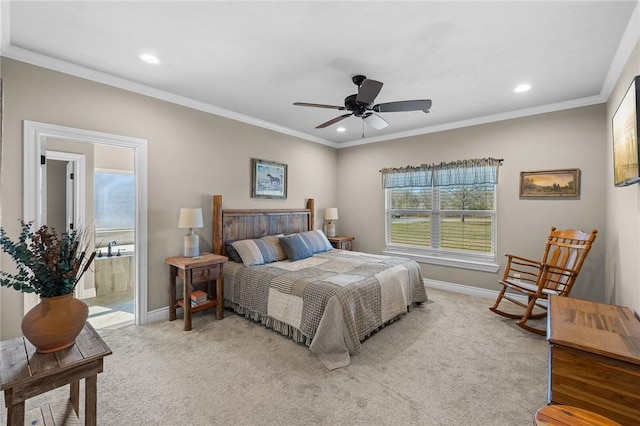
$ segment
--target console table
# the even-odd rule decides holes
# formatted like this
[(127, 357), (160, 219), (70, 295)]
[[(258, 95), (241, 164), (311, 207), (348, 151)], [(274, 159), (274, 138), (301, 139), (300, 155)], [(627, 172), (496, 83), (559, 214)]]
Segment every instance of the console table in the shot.
[(640, 418), (640, 323), (629, 308), (592, 302), (573, 298), (552, 296), (549, 300), (549, 307), (547, 339), (549, 343), (549, 375), (548, 402), (569, 405), (585, 409), (602, 415), (625, 425), (637, 425)]
[[(97, 410), (97, 374), (103, 372), (103, 358), (113, 353), (91, 325), (87, 323), (77, 338), (74, 346), (56, 352), (45, 354), (36, 353), (35, 348), (29, 341), (22, 337), (0, 342), (0, 390), (4, 391), (5, 404), (7, 408), (7, 426), (24, 426), (26, 418), (29, 424), (45, 425), (78, 424), (80, 380), (85, 379), (85, 424), (95, 426)], [(28, 411), (25, 418), (25, 400), (67, 384), (70, 384), (70, 398), (61, 402), (56, 402), (48, 406)]]

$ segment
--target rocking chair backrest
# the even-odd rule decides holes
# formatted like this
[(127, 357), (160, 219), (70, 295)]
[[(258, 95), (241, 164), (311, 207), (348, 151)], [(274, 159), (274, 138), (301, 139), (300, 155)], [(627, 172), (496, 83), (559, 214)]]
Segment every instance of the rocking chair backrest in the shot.
[[(544, 278), (546, 288), (553, 289), (559, 292), (562, 296), (567, 296), (570, 292), (585, 259), (596, 237), (597, 230), (592, 230), (591, 234), (576, 230), (562, 230), (558, 231), (552, 226), (542, 259), (543, 264), (549, 265)], [(563, 270), (553, 268), (553, 266), (563, 268)]]

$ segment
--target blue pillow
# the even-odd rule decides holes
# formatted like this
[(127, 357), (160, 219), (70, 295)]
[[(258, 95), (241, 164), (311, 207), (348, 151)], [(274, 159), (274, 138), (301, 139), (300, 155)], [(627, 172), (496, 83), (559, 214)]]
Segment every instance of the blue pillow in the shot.
[(297, 234), (300, 235), (312, 253), (319, 253), (327, 251), (333, 248), (324, 233), (320, 230), (309, 231)]
[(299, 234), (294, 234), (279, 238), (279, 240), (282, 247), (290, 260), (293, 261), (304, 259), (312, 256), (313, 254), (303, 239)]

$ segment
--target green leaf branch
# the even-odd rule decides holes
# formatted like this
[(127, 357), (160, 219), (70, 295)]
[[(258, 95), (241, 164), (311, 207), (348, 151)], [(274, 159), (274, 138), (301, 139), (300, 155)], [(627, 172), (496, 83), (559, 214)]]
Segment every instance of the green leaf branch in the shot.
[(64, 295), (73, 292), (79, 280), (89, 268), (95, 257), (95, 250), (90, 250), (85, 230), (75, 230), (58, 235), (54, 229), (44, 225), (34, 232), (32, 228), (33, 223), (21, 221), (21, 231), (16, 243), (7, 236), (5, 229), (0, 227), (0, 245), (3, 251), (11, 257), (16, 265), (17, 273), (11, 273), (4, 271), (0, 271), (0, 286), (9, 287), (24, 293), (35, 293), (43, 297), (51, 297)]

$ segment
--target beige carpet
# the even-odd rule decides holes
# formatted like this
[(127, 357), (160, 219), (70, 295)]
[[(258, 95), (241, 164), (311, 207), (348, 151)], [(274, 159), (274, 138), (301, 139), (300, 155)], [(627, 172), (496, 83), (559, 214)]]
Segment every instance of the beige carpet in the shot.
[[(114, 353), (105, 359), (105, 370), (98, 379), (98, 425), (448, 425), (531, 425), (535, 411), (546, 403), (547, 369), (547, 343), (544, 338), (521, 330), (511, 321), (489, 312), (490, 300), (429, 289), (430, 301), (369, 338), (347, 368), (328, 371), (305, 346), (227, 311), (225, 320), (215, 321), (209, 312), (195, 314), (193, 332), (182, 332), (182, 320), (100, 331)], [(28, 408), (49, 398), (67, 394), (65, 388), (28, 401)]]

